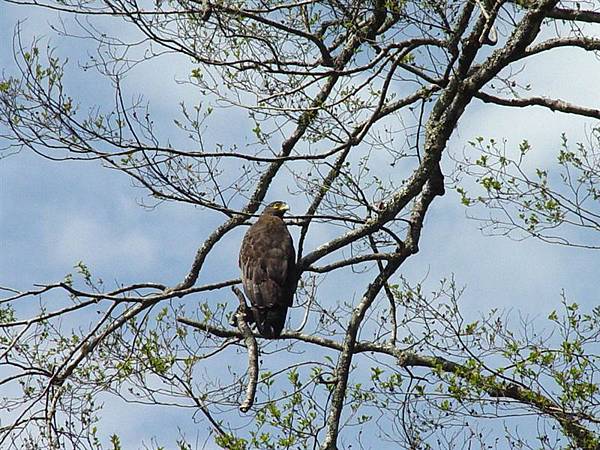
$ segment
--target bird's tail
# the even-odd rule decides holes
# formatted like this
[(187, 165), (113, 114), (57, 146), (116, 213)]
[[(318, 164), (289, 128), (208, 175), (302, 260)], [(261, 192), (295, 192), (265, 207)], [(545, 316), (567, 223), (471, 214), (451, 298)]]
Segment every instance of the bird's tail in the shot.
[(275, 308), (262, 309), (257, 308), (253, 308), (254, 317), (258, 330), (262, 336), (269, 338), (275, 338), (279, 336), (284, 326), (287, 312), (287, 307), (277, 307)]

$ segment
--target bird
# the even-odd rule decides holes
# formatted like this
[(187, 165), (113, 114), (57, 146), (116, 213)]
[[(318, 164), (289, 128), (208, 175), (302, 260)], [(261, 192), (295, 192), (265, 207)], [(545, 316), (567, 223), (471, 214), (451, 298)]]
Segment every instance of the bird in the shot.
[(289, 210), (289, 206), (283, 201), (275, 201), (266, 206), (256, 222), (250, 226), (243, 239), (239, 255), (239, 264), (244, 292), (251, 304), (252, 318), (261, 336), (268, 338), (275, 338), (280, 335), (285, 323), (288, 308), (292, 305), (293, 299), (297, 284), (295, 261), (295, 251), (292, 238), (283, 219), (284, 214)]

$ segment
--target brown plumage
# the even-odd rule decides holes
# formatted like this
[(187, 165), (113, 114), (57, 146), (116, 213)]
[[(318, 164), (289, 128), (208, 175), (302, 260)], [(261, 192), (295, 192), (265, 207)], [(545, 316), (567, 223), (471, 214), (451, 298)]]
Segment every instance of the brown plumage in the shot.
[(291, 236), (282, 218), (285, 213), (289, 208), (286, 203), (277, 201), (272, 203), (267, 206), (255, 224), (251, 226), (245, 235), (240, 249), (239, 264), (242, 274), (242, 281), (244, 290), (251, 303), (251, 307), (254, 320), (261, 335), (271, 338), (279, 336), (285, 323), (287, 309), (292, 303), (297, 281), (295, 275), (295, 252)]

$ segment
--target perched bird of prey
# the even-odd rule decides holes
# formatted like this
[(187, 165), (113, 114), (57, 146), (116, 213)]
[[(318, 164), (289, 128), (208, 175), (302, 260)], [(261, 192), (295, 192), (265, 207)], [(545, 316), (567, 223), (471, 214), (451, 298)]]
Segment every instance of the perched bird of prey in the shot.
[(241, 247), (239, 257), (239, 264), (242, 274), (242, 281), (244, 290), (251, 303), (252, 314), (258, 330), (262, 336), (271, 338), (279, 336), (284, 326), (288, 307), (292, 305), (293, 298), (297, 283), (295, 272), (295, 252), (291, 236), (282, 218), (289, 207), (285, 202), (276, 201), (266, 207), (256, 222), (249, 229), (245, 235)]

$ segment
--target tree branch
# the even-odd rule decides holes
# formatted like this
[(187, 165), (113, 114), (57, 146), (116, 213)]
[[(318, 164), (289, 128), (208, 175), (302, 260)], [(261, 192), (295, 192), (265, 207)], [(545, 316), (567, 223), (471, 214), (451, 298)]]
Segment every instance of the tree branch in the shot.
[(248, 351), (248, 382), (246, 390), (246, 397), (240, 405), (239, 410), (243, 413), (248, 412), (254, 403), (258, 377), (258, 349), (256, 340), (246, 320), (248, 309), (244, 295), (237, 287), (232, 286), (232, 290), (239, 300), (240, 305), (236, 313), (236, 320), (238, 328), (243, 336), (244, 342)]
[[(473, 378), (474, 371), (480, 369), (474, 369), (442, 357), (417, 354), (409, 349), (398, 347), (389, 343), (381, 344), (370, 342), (356, 342), (350, 352), (357, 354), (368, 352), (383, 354), (394, 357), (398, 366), (403, 368), (418, 367), (431, 369), (434, 373), (438, 371), (455, 375), (470, 382), (478, 380), (475, 386), (486, 392), (490, 397), (512, 399), (522, 404), (527, 405), (553, 418), (559, 422), (567, 435), (573, 439), (578, 448), (592, 450), (594, 443), (599, 442), (599, 436), (581, 424), (581, 420), (591, 419), (576, 412), (567, 411), (555, 404), (552, 400), (540, 393), (511, 381), (503, 380), (498, 380), (496, 376), (479, 374), (482, 376)], [(278, 339), (285, 340), (296, 340), (342, 352), (347, 350), (346, 339), (343, 343), (322, 337), (293, 332), (283, 332)], [(244, 338), (243, 332), (224, 329), (182, 317), (178, 317), (176, 321), (221, 338)], [(254, 333), (255, 338), (260, 336)]]
[(540, 97), (520, 98), (511, 98), (513, 99), (497, 97), (483, 92), (478, 92), (475, 97), (487, 103), (491, 103), (504, 106), (515, 107), (540, 106), (544, 107), (553, 111), (557, 111), (565, 113), (600, 119), (600, 109), (594, 109), (572, 104), (559, 99), (552, 99)]
[(579, 36), (577, 37), (567, 37), (550, 39), (528, 48), (524, 53), (524, 57), (530, 56), (556, 48), (567, 47), (576, 47), (581, 48), (587, 51), (596, 51), (600, 50), (600, 39), (586, 37), (584, 36)]
[(600, 23), (600, 12), (586, 10), (559, 8), (554, 8), (548, 12), (547, 16), (551, 18), (570, 21), (577, 21), (591, 23)]

